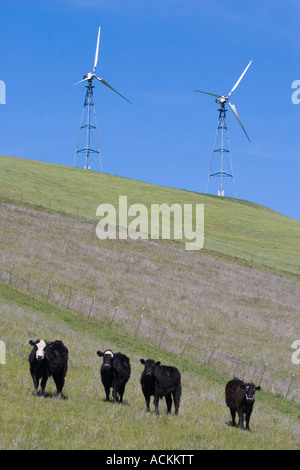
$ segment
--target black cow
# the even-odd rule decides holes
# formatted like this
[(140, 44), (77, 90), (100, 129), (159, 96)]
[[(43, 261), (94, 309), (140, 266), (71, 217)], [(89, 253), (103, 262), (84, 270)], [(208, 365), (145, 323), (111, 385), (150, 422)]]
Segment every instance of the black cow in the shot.
[(29, 343), (33, 348), (29, 356), (30, 370), (34, 385), (34, 395), (38, 394), (39, 381), (41, 378), (41, 387), (42, 395), (45, 396), (45, 389), (48, 378), (52, 375), (57, 389), (57, 396), (60, 400), (62, 397), (62, 392), (68, 367), (68, 350), (65, 346), (62, 341), (58, 340), (48, 343), (44, 339), (39, 339), (36, 341), (30, 340)]
[(103, 357), (103, 362), (100, 369), (100, 373), (102, 382), (105, 390), (106, 396), (106, 401), (109, 401), (110, 389), (112, 386), (112, 391), (113, 403), (117, 402), (122, 403), (123, 401), (123, 395), (125, 390), (125, 386), (130, 377), (131, 372), (130, 361), (128, 357), (120, 352), (114, 353), (110, 350), (104, 351), (106, 352), (97, 351), (97, 356)]
[(171, 415), (172, 399), (172, 395), (175, 408), (175, 415), (179, 414), (178, 413), (182, 389), (181, 386), (181, 375), (179, 371), (176, 367), (162, 365), (158, 360), (157, 362), (152, 359), (140, 359), (140, 362), (145, 366), (141, 376), (140, 381), (146, 404), (146, 412), (150, 411), (149, 402), (150, 404), (150, 396), (154, 396), (155, 413), (159, 414), (158, 406), (159, 398), (165, 397), (167, 408), (167, 413)]
[(231, 414), (232, 418), (231, 426), (236, 426), (235, 417), (237, 411), (239, 418), (238, 428), (244, 429), (244, 414), (246, 418), (246, 430), (250, 430), (249, 426), (250, 418), (255, 400), (254, 395), (256, 390), (260, 390), (262, 388), (260, 386), (256, 386), (252, 383), (245, 383), (241, 380), (235, 377), (226, 384), (225, 391), (225, 396), (226, 404), (230, 409)]

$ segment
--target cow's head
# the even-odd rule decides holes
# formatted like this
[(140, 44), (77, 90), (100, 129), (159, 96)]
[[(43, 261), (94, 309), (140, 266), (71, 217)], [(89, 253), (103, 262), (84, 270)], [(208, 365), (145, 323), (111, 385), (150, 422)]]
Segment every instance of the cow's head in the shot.
[(30, 339), (29, 344), (35, 348), (35, 356), (38, 361), (44, 360), (45, 348), (47, 344), (46, 341), (42, 339), (39, 339), (35, 341), (31, 340)]
[(241, 387), (245, 392), (245, 397), (248, 402), (254, 402), (254, 398), (255, 392), (261, 390), (261, 388), (260, 386), (256, 386), (252, 383), (245, 383), (241, 385)]
[(112, 366), (112, 362), (114, 355), (112, 351), (110, 350), (108, 350), (104, 352), (98, 351), (97, 350), (97, 355), (101, 357), (103, 357), (103, 365), (104, 369), (110, 369)]
[(145, 367), (144, 371), (146, 376), (152, 376), (154, 372), (155, 367), (160, 365), (161, 363), (162, 362), (158, 361), (157, 362), (152, 359), (146, 359), (148, 360), (140, 359), (140, 361)]

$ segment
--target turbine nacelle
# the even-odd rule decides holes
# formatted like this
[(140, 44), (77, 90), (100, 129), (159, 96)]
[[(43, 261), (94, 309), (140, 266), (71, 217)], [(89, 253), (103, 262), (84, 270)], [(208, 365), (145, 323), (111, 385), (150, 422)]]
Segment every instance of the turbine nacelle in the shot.
[(206, 94), (216, 97), (215, 102), (222, 105), (223, 104), (227, 102), (228, 102), (229, 105), (234, 114), (242, 128), (245, 134), (249, 141), (250, 142), (249, 136), (247, 135), (246, 131), (243, 126), (237, 112), (235, 105), (232, 104), (229, 100), (229, 98), (232, 93), (237, 87), (248, 69), (252, 62), (252, 60), (251, 60), (233, 87), (228, 95), (228, 96), (223, 95), (219, 95), (198, 90), (195, 90), (195, 91)]
[(215, 101), (215, 102), (219, 104), (223, 103), (228, 102), (228, 97), (222, 96), (220, 98), (216, 98)]
[(118, 92), (113, 88), (103, 79), (98, 77), (95, 72), (98, 61), (99, 50), (100, 32), (101, 28), (99, 26), (97, 40), (95, 56), (94, 61), (93, 71), (83, 76), (83, 79), (76, 83), (70, 87), (68, 88), (71, 88), (85, 81), (88, 81), (88, 86), (91, 86), (91, 81), (95, 78), (103, 84), (109, 88), (124, 99), (130, 103), (132, 103), (130, 101)]
[(95, 77), (96, 77), (95, 73), (90, 72), (90, 73), (87, 74), (83, 76), (83, 80), (91, 80)]

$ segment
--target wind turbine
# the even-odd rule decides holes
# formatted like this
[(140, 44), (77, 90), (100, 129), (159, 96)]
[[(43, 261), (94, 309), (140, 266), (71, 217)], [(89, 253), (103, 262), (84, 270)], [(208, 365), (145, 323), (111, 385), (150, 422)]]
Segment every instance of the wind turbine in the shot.
[(80, 80), (70, 87), (71, 88), (83, 82), (87, 82), (86, 91), (80, 126), (73, 166), (83, 167), (85, 169), (93, 169), (98, 171), (102, 171), (99, 141), (93, 92), (93, 80), (96, 79), (127, 101), (132, 103), (112, 87), (102, 78), (99, 78), (96, 74), (96, 69), (98, 61), (99, 52), (100, 32), (101, 28), (99, 27), (98, 32), (95, 55), (93, 69)]
[[(251, 60), (231, 90), (227, 96), (210, 93), (204, 91), (196, 90), (195, 91), (216, 97), (215, 102), (220, 104), (218, 122), (213, 151), (211, 161), (208, 179), (206, 192), (209, 193), (209, 186), (211, 182), (211, 178), (217, 177), (220, 184), (217, 192), (219, 196), (224, 196), (224, 187), (226, 178), (232, 178), (233, 194), (235, 198), (236, 195), (231, 156), (226, 118), (227, 109), (225, 108), (225, 104), (228, 103), (235, 116), (243, 130), (250, 143), (249, 137), (238, 115), (235, 105), (230, 102), (229, 98), (233, 92), (238, 86), (253, 61)], [(227, 147), (224, 141), (225, 133), (227, 136)], [(215, 185), (212, 185), (212, 193), (215, 189)]]

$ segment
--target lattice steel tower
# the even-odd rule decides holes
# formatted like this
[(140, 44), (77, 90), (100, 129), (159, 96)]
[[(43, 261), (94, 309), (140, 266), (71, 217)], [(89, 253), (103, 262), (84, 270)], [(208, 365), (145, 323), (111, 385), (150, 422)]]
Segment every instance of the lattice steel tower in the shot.
[(226, 117), (227, 110), (224, 105), (227, 101), (230, 107), (242, 128), (249, 142), (251, 142), (243, 126), (239, 117), (235, 106), (229, 101), (229, 97), (239, 84), (252, 62), (251, 60), (246, 68), (227, 96), (223, 95), (223, 96), (198, 90), (195, 91), (216, 97), (215, 102), (220, 104), (218, 122), (209, 172), (206, 192), (212, 194), (216, 194), (224, 197), (226, 189), (226, 195), (236, 197), (236, 193), (235, 186), (229, 141)]
[(97, 126), (96, 115), (94, 100), (92, 80), (90, 79), (86, 88), (87, 89), (85, 97), (81, 120), (77, 144), (75, 153), (73, 166), (98, 171), (102, 171), (101, 157), (100, 152), (99, 138)]
[(93, 79), (96, 79), (116, 93), (130, 103), (132, 103), (108, 84), (104, 79), (97, 76), (95, 72), (98, 61), (100, 34), (100, 28), (99, 26), (94, 63), (93, 70), (83, 77), (83, 79), (71, 86), (75, 86), (80, 83), (87, 81), (85, 98), (78, 138), (73, 165), (82, 168), (98, 171), (102, 171), (102, 167), (100, 151), (99, 138), (97, 126), (93, 90), (94, 86), (92, 84)]
[(226, 114), (227, 110), (224, 102), (220, 102), (221, 107), (218, 109), (219, 113), (218, 122), (211, 161), (208, 178), (206, 192), (209, 194), (216, 194), (220, 196), (224, 196), (226, 192), (227, 197), (228, 196), (236, 197), (236, 193), (233, 172), (227, 125), (226, 118)]

